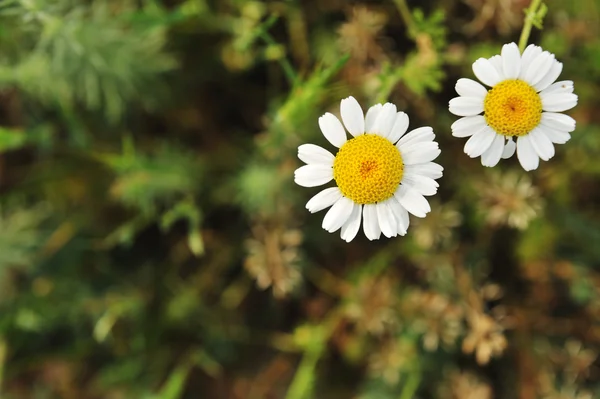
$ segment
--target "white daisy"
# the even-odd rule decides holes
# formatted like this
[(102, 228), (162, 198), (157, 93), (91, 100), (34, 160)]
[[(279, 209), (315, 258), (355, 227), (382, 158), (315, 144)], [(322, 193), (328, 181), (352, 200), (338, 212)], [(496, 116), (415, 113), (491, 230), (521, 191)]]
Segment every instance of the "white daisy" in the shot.
[(431, 127), (422, 127), (406, 133), (410, 118), (403, 112), (397, 112), (396, 106), (390, 103), (373, 105), (365, 114), (358, 103), (352, 96), (341, 101), (341, 118), (347, 130), (354, 137), (349, 140), (340, 119), (328, 112), (319, 118), (319, 126), (325, 138), (339, 150), (335, 156), (320, 146), (309, 144), (299, 145), (298, 156), (306, 164), (295, 171), (295, 182), (301, 186), (308, 187), (321, 186), (335, 179), (336, 186), (324, 189), (308, 201), (306, 208), (312, 213), (331, 207), (325, 216), (321, 227), (332, 233), (341, 228), (341, 238), (349, 243), (357, 235), (362, 219), (364, 233), (369, 240), (379, 239), (382, 232), (387, 238), (406, 234), (409, 224), (409, 213), (422, 218), (431, 210), (428, 201), (423, 197), (433, 195), (437, 192), (438, 184), (435, 180), (441, 177), (443, 168), (432, 161), (441, 153)]
[(495, 166), (501, 158), (506, 159), (512, 156), (516, 150), (519, 161), (525, 170), (529, 171), (538, 168), (540, 158), (546, 161), (553, 157), (555, 152), (553, 143), (562, 145), (570, 139), (570, 134), (575, 128), (575, 120), (569, 116), (559, 113), (573, 108), (577, 103), (578, 97), (573, 92), (573, 81), (555, 82), (562, 70), (562, 63), (556, 61), (554, 55), (534, 45), (529, 45), (522, 55), (514, 42), (503, 46), (501, 55), (496, 55), (488, 59), (480, 58), (473, 65), (473, 72), (480, 81), (492, 89), (489, 90), (474, 80), (462, 78), (456, 83), (456, 90), (460, 97), (454, 98), (449, 102), (449, 109), (453, 114), (464, 117), (452, 124), (452, 134), (456, 137), (470, 137), (464, 148), (465, 153), (473, 158), (481, 156), (482, 165), (490, 167)]

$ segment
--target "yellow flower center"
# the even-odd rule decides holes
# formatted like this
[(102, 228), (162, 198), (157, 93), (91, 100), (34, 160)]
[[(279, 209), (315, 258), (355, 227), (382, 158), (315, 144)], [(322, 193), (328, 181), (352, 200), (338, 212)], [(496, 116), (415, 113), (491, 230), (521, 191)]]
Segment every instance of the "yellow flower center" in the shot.
[(494, 86), (488, 93), (484, 101), (484, 116), (488, 125), (494, 129), (497, 133), (507, 136), (522, 136), (527, 134), (537, 126), (541, 120), (542, 108), (542, 103), (540, 98), (535, 89), (525, 82), (521, 80), (511, 80), (503, 81)]
[(358, 204), (369, 204), (384, 201), (392, 196), (401, 182), (403, 174), (403, 161), (399, 150), (387, 139), (374, 134), (364, 134), (347, 141), (340, 149), (336, 155), (333, 166), (334, 178), (343, 195)]

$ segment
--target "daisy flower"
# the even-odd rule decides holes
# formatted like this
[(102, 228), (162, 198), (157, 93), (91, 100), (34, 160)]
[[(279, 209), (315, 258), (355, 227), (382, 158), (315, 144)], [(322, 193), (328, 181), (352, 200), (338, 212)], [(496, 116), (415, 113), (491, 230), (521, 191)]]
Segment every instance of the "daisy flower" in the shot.
[(522, 55), (514, 42), (503, 46), (501, 53), (488, 59), (480, 58), (473, 65), (473, 72), (480, 81), (492, 89), (488, 89), (474, 80), (462, 78), (456, 83), (456, 90), (460, 97), (450, 99), (449, 108), (451, 113), (463, 117), (452, 124), (452, 134), (456, 137), (470, 137), (464, 148), (465, 153), (472, 158), (480, 156), (483, 166), (493, 167), (502, 159), (506, 159), (512, 156), (516, 151), (519, 162), (526, 171), (537, 169), (540, 157), (545, 162), (555, 155), (554, 144), (563, 144), (570, 139), (570, 134), (575, 128), (575, 120), (569, 116), (559, 113), (574, 107), (577, 103), (578, 96), (573, 93), (573, 81), (555, 82), (562, 70), (562, 63), (556, 61), (554, 55), (534, 45), (529, 45)]
[[(341, 238), (349, 243), (357, 235), (362, 219), (364, 235), (370, 240), (379, 239), (382, 232), (387, 238), (406, 234), (409, 224), (409, 213), (422, 218), (432, 209), (424, 196), (435, 195), (439, 184), (434, 180), (441, 177), (443, 168), (432, 161), (441, 153), (431, 127), (422, 127), (406, 133), (410, 118), (403, 112), (397, 112), (396, 106), (390, 103), (373, 105), (365, 114), (358, 103), (352, 96), (341, 101), (340, 111), (344, 126), (337, 117), (328, 112), (319, 118), (319, 126), (326, 139), (339, 150), (335, 156), (324, 148), (313, 144), (305, 144), (298, 147), (298, 157), (306, 164), (295, 171), (295, 181), (299, 186), (309, 187), (322, 186), (334, 179), (336, 186), (324, 189), (309, 200), (305, 207), (312, 213), (331, 207), (324, 217), (322, 227), (330, 233), (341, 229)], [(344, 125), (353, 138), (348, 140)]]

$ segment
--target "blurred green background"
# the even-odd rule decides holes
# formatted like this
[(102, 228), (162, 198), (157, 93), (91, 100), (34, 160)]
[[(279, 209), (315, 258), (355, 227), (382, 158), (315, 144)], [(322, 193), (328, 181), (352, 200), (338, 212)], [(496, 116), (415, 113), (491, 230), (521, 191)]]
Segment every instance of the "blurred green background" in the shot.
[[(565, 66), (560, 80), (573, 80), (580, 104), (570, 113), (578, 122), (571, 140), (532, 173), (523, 172), (515, 157), (490, 170), (461, 152), (465, 141), (451, 137), (448, 104), (458, 77), (472, 77), (471, 64), (477, 57), (498, 54), (503, 43), (518, 40), (528, 0), (454, 0), (394, 1), (288, 0), (263, 2), (235, 0), (1, 0), (0, 13), (0, 398), (221, 399), (515, 399), (600, 399), (600, 113), (600, 2), (596, 0), (549, 0), (543, 31), (534, 29), (531, 41), (554, 53)], [(328, 146), (318, 129), (317, 117), (328, 111), (338, 114), (340, 99), (350, 95), (359, 99), (364, 109), (376, 102), (391, 101), (411, 116), (411, 127), (433, 126), (440, 144), (445, 171), (430, 214), (423, 220), (412, 219), (407, 237), (368, 242), (361, 233), (350, 245), (321, 229), (322, 214), (310, 215), (303, 206), (319, 189), (304, 189), (293, 184), (297, 145), (307, 142)]]

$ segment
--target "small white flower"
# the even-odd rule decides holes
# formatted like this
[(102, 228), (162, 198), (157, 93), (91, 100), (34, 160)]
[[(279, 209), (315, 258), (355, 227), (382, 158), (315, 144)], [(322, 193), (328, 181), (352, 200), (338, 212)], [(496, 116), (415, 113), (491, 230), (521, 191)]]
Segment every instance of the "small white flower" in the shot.
[(341, 229), (341, 238), (349, 243), (357, 235), (362, 219), (364, 233), (369, 240), (379, 239), (382, 232), (387, 238), (406, 234), (409, 224), (409, 213), (422, 218), (431, 210), (428, 201), (423, 197), (433, 195), (437, 192), (438, 184), (435, 180), (441, 177), (443, 168), (432, 161), (441, 153), (431, 127), (422, 127), (406, 133), (410, 118), (403, 112), (397, 112), (396, 106), (390, 103), (373, 105), (365, 114), (358, 103), (352, 96), (341, 101), (341, 117), (346, 128), (353, 137), (349, 141), (343, 125), (337, 117), (328, 112), (319, 118), (319, 126), (326, 139), (339, 150), (335, 156), (320, 146), (309, 144), (299, 145), (298, 156), (306, 164), (295, 171), (295, 182), (301, 186), (308, 187), (321, 186), (335, 179), (336, 186), (324, 189), (308, 201), (306, 208), (312, 213), (331, 207), (324, 217), (322, 227), (331, 233)]
[(573, 81), (555, 82), (562, 70), (562, 63), (556, 61), (554, 55), (534, 45), (529, 45), (521, 55), (515, 42), (503, 46), (501, 55), (495, 55), (489, 59), (479, 58), (473, 65), (473, 72), (480, 81), (492, 89), (488, 90), (476, 81), (463, 78), (457, 81), (456, 90), (460, 97), (450, 99), (449, 108), (451, 113), (463, 117), (452, 124), (452, 134), (456, 137), (470, 137), (464, 148), (465, 153), (473, 158), (480, 156), (483, 166), (493, 167), (502, 159), (510, 158), (516, 152), (520, 163), (526, 171), (537, 169), (540, 158), (546, 161), (553, 157), (555, 153), (554, 144), (563, 144), (570, 139), (570, 132), (574, 131), (576, 122), (569, 116), (559, 113), (575, 107), (578, 97), (573, 92)]

